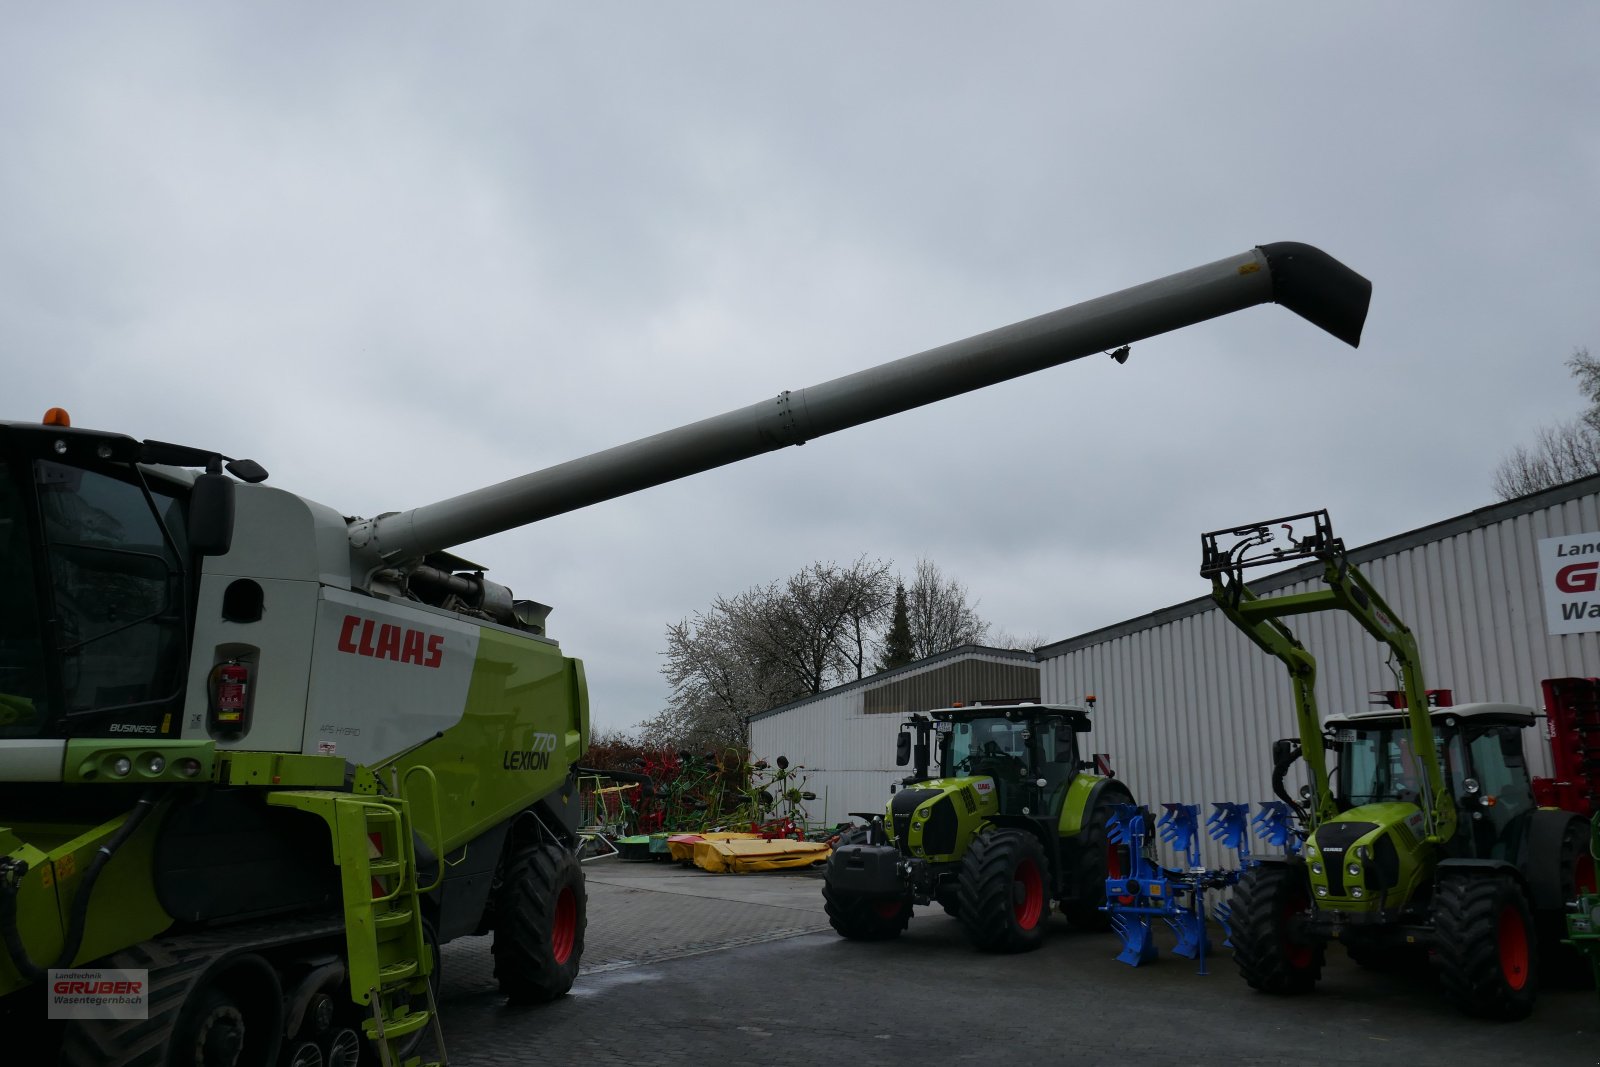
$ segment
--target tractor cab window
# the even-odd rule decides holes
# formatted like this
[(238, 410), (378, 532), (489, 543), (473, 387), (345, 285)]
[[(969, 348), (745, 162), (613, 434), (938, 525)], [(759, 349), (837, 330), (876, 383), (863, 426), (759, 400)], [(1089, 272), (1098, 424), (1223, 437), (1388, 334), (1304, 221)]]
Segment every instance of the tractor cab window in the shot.
[(38, 577), (24, 492), (16, 479), (16, 468), (0, 460), (0, 738), (34, 737), (42, 733), (50, 707), (38, 595)]
[[(1474, 813), (1463, 817), (1477, 823), (1475, 835), (1483, 839), (1481, 853), (1489, 858), (1517, 861), (1526, 816), (1535, 807), (1528, 770), (1523, 757), (1521, 734), (1518, 727), (1501, 725), (1467, 732), (1471, 776), (1478, 782), (1479, 790), (1465, 809)], [(1483, 833), (1485, 823), (1493, 837)]]
[(1028, 742), (1025, 738), (1028, 728), (1027, 723), (1014, 723), (1003, 717), (986, 717), (954, 722), (945, 750), (943, 772), (948, 775), (986, 775), (1021, 781), (1028, 768)]
[[(1420, 757), (1414, 752), (1409, 731), (1401, 729), (1345, 729), (1339, 731), (1337, 738), (1339, 753), (1340, 799), (1345, 808), (1381, 802), (1403, 802), (1422, 805), (1425, 794), (1425, 771)], [(1435, 744), (1442, 760), (1442, 738), (1435, 732)]]
[(61, 679), (63, 709), (67, 714), (150, 708), (175, 702), (183, 683), (185, 622), (180, 548), (169, 529), (182, 530), (182, 523), (164, 521), (178, 512), (174, 499), (149, 494), (143, 485), (108, 474), (41, 460), (35, 463), (35, 484), (48, 564), (48, 581), (56, 623), (55, 641)]
[(1039, 776), (1045, 781), (1044, 794), (1046, 811), (1053, 813), (1059, 812), (1067, 790), (1078, 770), (1076, 734), (1070, 723), (1057, 718), (1049, 718), (1041, 721), (1034, 727)]

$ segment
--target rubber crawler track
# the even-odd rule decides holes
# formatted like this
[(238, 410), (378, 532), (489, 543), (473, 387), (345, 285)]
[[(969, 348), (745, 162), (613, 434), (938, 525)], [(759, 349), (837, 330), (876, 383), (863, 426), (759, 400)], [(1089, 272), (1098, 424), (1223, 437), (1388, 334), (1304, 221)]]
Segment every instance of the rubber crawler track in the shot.
[(147, 941), (94, 963), (99, 967), (148, 970), (148, 1018), (144, 1020), (69, 1020), (62, 1036), (60, 1067), (165, 1067), (168, 1061), (170, 1039), (181, 1009), (197, 982), (213, 964), (234, 953), (266, 950), (336, 936), (342, 949), (343, 922), (337, 917), (281, 918), (218, 930), (168, 936)]

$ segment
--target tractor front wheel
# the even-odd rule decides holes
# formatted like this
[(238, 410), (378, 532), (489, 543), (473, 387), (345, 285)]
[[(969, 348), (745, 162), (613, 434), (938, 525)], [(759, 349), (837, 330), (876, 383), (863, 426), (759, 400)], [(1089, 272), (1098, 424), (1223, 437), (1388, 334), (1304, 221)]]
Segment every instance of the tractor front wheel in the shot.
[(1465, 1014), (1504, 1020), (1520, 1019), (1530, 1012), (1536, 996), (1538, 977), (1535, 929), (1530, 906), (1519, 883), (1507, 876), (1461, 875), (1440, 878), (1433, 905), (1435, 936), (1433, 959), (1445, 992)]
[(1043, 846), (1033, 834), (1017, 830), (995, 830), (977, 834), (963, 859), (957, 883), (957, 916), (973, 945), (986, 952), (1015, 953), (1035, 949), (1041, 946), (1050, 909), (1049, 872)]
[(1246, 872), (1236, 886), (1230, 908), (1229, 926), (1235, 961), (1242, 977), (1255, 989), (1272, 994), (1297, 994), (1311, 991), (1319, 979), (1326, 954), (1323, 943), (1299, 939), (1294, 930), (1294, 920), (1310, 908), (1309, 884), (1304, 870), (1296, 866), (1264, 864)]
[(912, 911), (909, 901), (896, 897), (871, 897), (836, 891), (825, 882), (823, 889), (826, 914), (833, 929), (842, 936), (851, 940), (866, 941), (890, 940), (899, 936), (907, 927)]
[(1075, 929), (1090, 931), (1105, 931), (1111, 928), (1111, 915), (1104, 910), (1106, 880), (1110, 877), (1123, 877), (1132, 873), (1132, 859), (1128, 845), (1109, 841), (1108, 828), (1115, 803), (1132, 804), (1132, 798), (1125, 795), (1102, 796), (1096, 803), (1081, 838), (1081, 847), (1076, 854), (1073, 878), (1074, 897), (1061, 903), (1061, 912)]
[(557, 843), (543, 843), (522, 848), (509, 858), (494, 899), (495, 935), (492, 947), (495, 976), (501, 991), (514, 1003), (539, 1003), (565, 995), (576, 978), (582, 953), (586, 923), (586, 890), (580, 862), (574, 853)]

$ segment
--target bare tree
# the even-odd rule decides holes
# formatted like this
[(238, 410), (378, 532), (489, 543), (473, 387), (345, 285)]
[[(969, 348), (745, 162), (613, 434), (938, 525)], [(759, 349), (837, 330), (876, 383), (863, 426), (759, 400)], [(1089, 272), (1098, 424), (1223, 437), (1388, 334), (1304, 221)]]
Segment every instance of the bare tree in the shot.
[(983, 642), (990, 626), (977, 615), (975, 602), (969, 605), (966, 587), (954, 578), (947, 578), (934, 562), (924, 559), (918, 561), (913, 579), (906, 587), (908, 619), (910, 624), (914, 657), (920, 659), (965, 644)]
[(1600, 433), (1590, 427), (1586, 417), (1539, 428), (1533, 447), (1515, 446), (1496, 468), (1492, 488), (1502, 501), (1519, 497), (1579, 478), (1600, 473)]
[(1006, 630), (1000, 630), (992, 638), (988, 638), (988, 643), (997, 648), (1031, 652), (1044, 645), (1050, 643), (1050, 637), (1037, 631), (1018, 635)]
[(862, 557), (849, 566), (816, 562), (784, 581), (756, 587), (734, 597), (717, 596), (709, 609), (668, 627), (663, 673), (672, 687), (671, 706), (643, 725), (644, 737), (655, 744), (743, 745), (748, 715), (863, 676), (870, 648), (893, 599), (889, 565)]
[(1515, 446), (1496, 468), (1493, 477), (1493, 489), (1500, 499), (1507, 500), (1600, 472), (1600, 359), (1592, 358), (1587, 348), (1576, 349), (1566, 364), (1588, 402), (1588, 407), (1578, 418), (1539, 428), (1534, 446)]

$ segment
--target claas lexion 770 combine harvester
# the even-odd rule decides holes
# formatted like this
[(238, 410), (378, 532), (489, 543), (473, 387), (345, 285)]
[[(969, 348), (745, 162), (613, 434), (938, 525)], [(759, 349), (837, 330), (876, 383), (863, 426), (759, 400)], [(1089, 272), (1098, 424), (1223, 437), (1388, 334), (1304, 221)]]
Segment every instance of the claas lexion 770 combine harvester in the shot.
[[(225, 1065), (412, 1063), (427, 1032), (445, 1059), (429, 979), (440, 943), (492, 930), (496, 979), (510, 999), (533, 1002), (562, 995), (574, 980), (583, 947), (587, 901), (577, 856), (578, 768), (589, 737), (583, 667), (544, 632), (548, 608), (514, 596), (449, 549), (475, 539), (1103, 351), (1262, 303), (1277, 301), (1351, 345), (1358, 343), (1371, 285), (1329, 256), (1304, 244), (1270, 245), (427, 506), (362, 520), (265, 484), (261, 466), (210, 451), (75, 427), (59, 412), (39, 424), (0, 423), (0, 1027), (0, 1060), (76, 1064)], [(145, 973), (145, 1019), (51, 1018), (49, 971), (85, 967)]]

